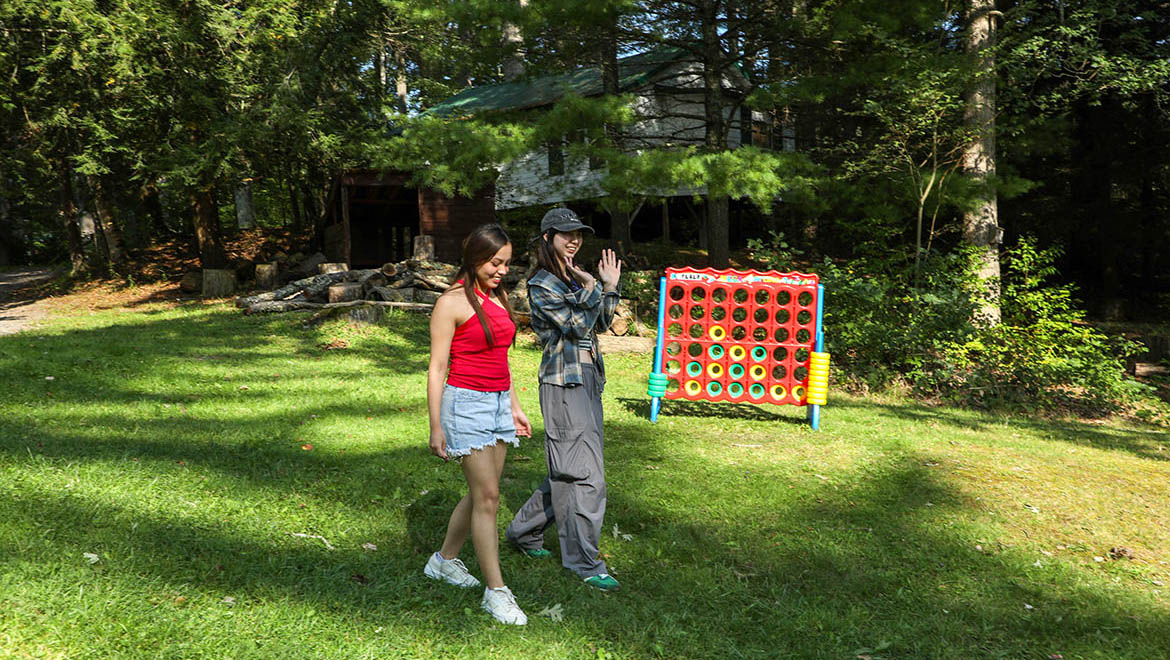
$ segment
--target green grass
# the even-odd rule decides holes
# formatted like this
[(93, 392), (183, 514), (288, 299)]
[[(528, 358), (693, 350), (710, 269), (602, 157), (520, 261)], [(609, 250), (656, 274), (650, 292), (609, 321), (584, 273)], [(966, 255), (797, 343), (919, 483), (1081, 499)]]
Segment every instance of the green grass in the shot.
[[(612, 595), (589, 591), (555, 561), (534, 562), (504, 548), (502, 573), (531, 618), (526, 629), (498, 626), (478, 608), (480, 593), (433, 583), (420, 573), (464, 487), (458, 467), (430, 457), (426, 447), (426, 323), (421, 316), (393, 315), (383, 327), (356, 329), (340, 323), (304, 330), (299, 316), (247, 317), (224, 306), (192, 304), (173, 309), (148, 303), (120, 309), (75, 312), (33, 332), (0, 339), (0, 656), (47, 658), (396, 658), (467, 657), (562, 658), (744, 657), (875, 658), (1158, 658), (1170, 656), (1170, 487), (1170, 438), (1154, 428), (1003, 417), (917, 405), (906, 400), (831, 396), (819, 433), (804, 426), (800, 408), (666, 403), (658, 425), (647, 421), (646, 355), (611, 356), (606, 394), (609, 501), (602, 550), (624, 589)], [(534, 376), (539, 355), (523, 342), (512, 364), (537, 436), (509, 455), (502, 485), (501, 528), (544, 474), (544, 458)], [(564, 608), (561, 622), (535, 614), (558, 603)], [(1110, 560), (1109, 549), (1131, 547), (1133, 560)], [(335, 338), (349, 343), (343, 350), (319, 348)], [(478, 575), (470, 542), (462, 556)]]

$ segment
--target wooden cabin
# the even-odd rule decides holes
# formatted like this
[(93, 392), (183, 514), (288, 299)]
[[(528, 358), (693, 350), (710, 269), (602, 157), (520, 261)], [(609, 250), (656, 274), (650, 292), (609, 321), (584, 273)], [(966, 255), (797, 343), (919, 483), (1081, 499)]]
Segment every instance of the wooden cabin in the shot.
[(470, 198), (451, 198), (431, 189), (411, 185), (408, 172), (353, 169), (337, 175), (329, 195), (324, 232), (324, 252), (330, 261), (347, 263), (350, 268), (374, 268), (388, 262), (397, 262), (412, 256), (414, 236), (433, 235), (436, 260), (452, 263), (459, 263), (462, 238), (477, 226), (495, 221), (495, 190), (490, 185)]

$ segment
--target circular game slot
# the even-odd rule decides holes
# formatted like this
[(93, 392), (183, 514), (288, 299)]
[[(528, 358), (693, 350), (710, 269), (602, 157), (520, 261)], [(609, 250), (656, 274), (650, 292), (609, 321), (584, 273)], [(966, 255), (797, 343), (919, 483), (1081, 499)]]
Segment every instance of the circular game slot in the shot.
[(767, 323), (768, 319), (768, 310), (765, 308), (759, 308), (754, 311), (753, 317), (756, 323), (761, 324)]
[(759, 289), (756, 293), (754, 297), (756, 304), (761, 305), (766, 305), (769, 301), (770, 296), (768, 291), (764, 289)]
[(811, 293), (807, 291), (799, 293), (797, 300), (798, 304), (803, 307), (809, 306), (813, 302), (813, 297)]
[(692, 361), (687, 363), (686, 370), (688, 375), (693, 377), (701, 375), (703, 371), (703, 367), (701, 363), (697, 361)]
[(794, 359), (796, 362), (803, 363), (808, 361), (810, 352), (807, 348), (800, 348), (795, 351), (794, 355)]
[(743, 385), (737, 382), (732, 382), (727, 389), (729, 396), (737, 398), (743, 395), (744, 391)]
[(701, 344), (697, 343), (690, 343), (687, 348), (687, 353), (692, 357), (700, 357), (703, 353), (703, 348)]
[(724, 373), (724, 368), (719, 362), (712, 362), (707, 365), (707, 375), (711, 378), (717, 379), (722, 377)]
[(675, 392), (679, 390), (680, 384), (678, 379), (672, 378), (668, 380), (667, 387), (667, 392)]
[(799, 385), (793, 387), (791, 392), (792, 396), (795, 400), (799, 402), (803, 402), (805, 395), (805, 388)]
[(797, 315), (796, 319), (798, 324), (802, 325), (806, 325), (810, 323), (812, 319), (812, 315), (810, 311), (806, 310), (801, 310)]
[(669, 360), (666, 364), (666, 370), (668, 374), (674, 374), (678, 373), (681, 369), (681, 363), (677, 360)]
[(775, 380), (783, 380), (787, 375), (787, 370), (785, 366), (781, 365), (775, 365), (772, 370), (772, 378)]
[(680, 319), (683, 314), (683, 307), (679, 304), (672, 304), (668, 309), (668, 316), (672, 319)]
[(761, 383), (755, 383), (750, 386), (749, 390), (750, 396), (754, 399), (759, 399), (763, 397), (766, 392), (766, 388)]
[(682, 300), (684, 293), (682, 286), (675, 286), (670, 289), (669, 293), (669, 297), (673, 300)]
[(704, 333), (704, 329), (702, 324), (695, 323), (697, 324), (692, 324), (689, 328), (688, 333), (692, 338), (696, 339), (701, 338)]
[(808, 375), (808, 369), (802, 366), (796, 368), (793, 373), (793, 379), (798, 382), (803, 382), (807, 379)]
[(721, 287), (713, 289), (711, 297), (712, 301), (716, 303), (720, 303), (724, 302), (727, 298), (727, 290)]
[(682, 335), (683, 331), (681, 323), (676, 322), (670, 323), (667, 327), (667, 332), (668, 336), (675, 337)]
[(787, 305), (791, 302), (792, 297), (789, 291), (779, 291), (776, 296), (776, 303), (782, 306)]
[(745, 373), (745, 367), (741, 364), (735, 363), (730, 366), (728, 371), (732, 378), (739, 379), (743, 377)]
[(704, 308), (698, 305), (693, 305), (690, 309), (689, 315), (692, 320), (700, 320), (704, 318), (706, 314)]
[(744, 322), (747, 318), (747, 310), (742, 307), (736, 307), (732, 313), (732, 319), (736, 322)]
[(725, 329), (721, 326), (715, 325), (710, 328), (708, 333), (711, 339), (715, 341), (720, 341), (724, 339), (726, 335)]
[(722, 322), (726, 317), (727, 313), (725, 307), (716, 306), (711, 309), (711, 319), (717, 322)]
[(722, 393), (723, 389), (722, 385), (716, 381), (709, 381), (706, 388), (708, 395), (713, 397), (718, 396)]
[(776, 329), (774, 333), (774, 337), (777, 342), (784, 342), (788, 340), (790, 335), (788, 330), (781, 327)]
[(762, 346), (756, 346), (751, 350), (751, 354), (753, 361), (760, 362), (766, 359), (768, 354), (766, 348)]
[(697, 380), (691, 380), (686, 382), (685, 386), (685, 391), (688, 395), (695, 396), (702, 392), (702, 386)]
[(708, 356), (714, 360), (718, 360), (722, 358), (725, 354), (725, 350), (722, 345), (718, 344), (712, 344), (708, 349)]
[(796, 339), (797, 343), (805, 344), (810, 342), (812, 337), (811, 332), (807, 329), (799, 329), (796, 334)]
[(775, 315), (775, 319), (776, 323), (780, 324), (784, 324), (788, 323), (791, 317), (790, 312), (785, 309), (778, 309)]
[(787, 392), (783, 385), (778, 384), (774, 384), (770, 389), (770, 394), (772, 399), (778, 401), (784, 399), (787, 394)]
[(762, 380), (767, 376), (767, 371), (765, 367), (761, 365), (757, 364), (750, 367), (750, 375), (753, 380), (758, 381)]
[(736, 344), (731, 347), (729, 351), (731, 358), (736, 361), (742, 361), (746, 357), (747, 353), (746, 349), (741, 345)]
[(782, 361), (787, 358), (788, 352), (786, 348), (782, 347), (777, 347), (773, 352), (773, 359), (777, 361)]
[(749, 295), (747, 290), (742, 288), (737, 288), (733, 294), (733, 299), (735, 303), (740, 304), (746, 303), (749, 299)]
[(732, 339), (736, 341), (741, 341), (745, 339), (747, 335), (747, 330), (742, 326), (735, 326), (732, 330), (731, 335)]
[(696, 287), (691, 290), (691, 299), (695, 302), (702, 302), (706, 297), (706, 290), (700, 287)]
[(671, 341), (666, 346), (666, 353), (672, 356), (676, 355), (682, 350), (679, 342)]
[(766, 327), (760, 326), (754, 328), (752, 333), (753, 339), (758, 342), (762, 342), (767, 341), (768, 335)]

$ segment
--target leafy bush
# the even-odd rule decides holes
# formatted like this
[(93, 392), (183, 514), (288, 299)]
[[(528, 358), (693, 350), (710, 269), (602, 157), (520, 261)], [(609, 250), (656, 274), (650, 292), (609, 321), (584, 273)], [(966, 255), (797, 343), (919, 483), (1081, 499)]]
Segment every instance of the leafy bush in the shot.
[[(1142, 347), (1136, 342), (1106, 335), (1085, 322), (1072, 285), (1054, 283), (1059, 248), (1039, 249), (1033, 239), (1025, 238), (1002, 257), (1001, 324), (979, 328), (971, 322), (978, 307), (974, 254), (961, 250), (948, 255), (932, 254), (924, 258), (916, 271), (912, 263), (893, 259), (860, 259), (844, 263), (826, 259), (814, 268), (825, 287), (825, 347), (832, 354), (837, 382), (851, 389), (878, 389), (897, 384), (909, 385), (921, 394), (979, 407), (1008, 406), (1105, 414), (1141, 398), (1150, 388), (1126, 376), (1125, 361)], [(786, 244), (782, 235), (773, 234), (770, 240), (751, 243), (752, 255), (778, 271), (799, 270), (798, 252)]]
[(1086, 323), (1075, 297), (1074, 286), (1051, 281), (1059, 273), (1053, 264), (1060, 255), (1059, 248), (1038, 249), (1033, 238), (1024, 238), (1013, 248), (1006, 251), (1002, 260), (1001, 324), (980, 330), (970, 341), (955, 345), (947, 354), (946, 365), (922, 380), (950, 398), (972, 405), (1016, 404), (1045, 409), (1072, 409), (1082, 413), (1107, 413), (1141, 397), (1149, 388), (1126, 376), (1125, 360), (1141, 351), (1141, 344), (1119, 337), (1108, 336)]

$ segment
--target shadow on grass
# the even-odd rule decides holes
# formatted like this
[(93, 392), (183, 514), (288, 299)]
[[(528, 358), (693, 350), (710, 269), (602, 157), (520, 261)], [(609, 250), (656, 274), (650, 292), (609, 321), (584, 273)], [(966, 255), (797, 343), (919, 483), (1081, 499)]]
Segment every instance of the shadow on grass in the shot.
[[(743, 404), (719, 402), (676, 400), (662, 400), (659, 412), (660, 416), (737, 419), (765, 422), (777, 422), (801, 425), (807, 425), (807, 421), (802, 417), (771, 412), (751, 404)], [(640, 418), (650, 419), (651, 400), (647, 398), (638, 398), (618, 397), (618, 402), (629, 411)]]
[(920, 423), (983, 432), (1007, 428), (1025, 430), (1056, 441), (1101, 449), (1123, 451), (1145, 459), (1170, 461), (1170, 438), (1165, 430), (1152, 427), (1146, 429), (1122, 428), (1056, 419), (996, 416), (970, 411), (958, 415), (945, 408), (936, 408), (914, 403), (898, 404), (863, 402), (847, 399), (837, 399), (832, 402), (833, 407), (878, 409), (892, 417)]
[[(0, 505), (4, 525), (21, 533), (0, 539), (0, 553), (14, 564), (45, 561), (30, 546), (72, 559), (100, 547), (126, 547), (125, 558), (110, 557), (93, 569), (125, 592), (150, 598), (176, 584), (237, 601), (239, 611), (282, 600), (311, 602), (327, 616), (373, 626), (392, 620), (425, 641), (453, 637), (466, 619), (487, 627), (477, 608), (479, 594), (444, 588), (420, 576), (425, 556), (441, 543), (447, 519), (465, 488), (453, 464), (437, 468), (423, 445), (345, 454), (344, 446), (305, 452), (291, 433), (274, 437), (274, 427), (313, 416), (404, 425), (414, 433), (426, 427), (425, 411), (412, 406), (374, 411), (354, 394), (363, 377), (316, 347), (320, 336), (288, 321), (212, 313), (0, 342), (0, 363), (10, 375), (0, 426), (0, 464), (10, 471), (37, 462), (106, 464), (113, 474), (132, 466), (151, 471), (202, 470), (238, 480), (231, 495), (269, 509), (273, 524), (268, 536), (238, 528), (229, 516), (192, 522), (184, 510), (156, 506), (147, 513), (124, 502), (16, 485)], [(501, 548), (504, 575), (527, 609), (563, 603), (564, 623), (535, 618), (527, 633), (532, 656), (561, 639), (581, 640), (581, 657), (607, 646), (625, 657), (1044, 657), (1050, 656), (1165, 657), (1170, 654), (1170, 616), (1158, 602), (1110, 587), (1110, 578), (1055, 561), (1036, 568), (1023, 554), (979, 552), (961, 513), (972, 506), (906, 452), (869, 470), (795, 488), (768, 470), (711, 462), (684, 476), (644, 469), (663, 455), (655, 429), (639, 420), (609, 424), (608, 471), (612, 482), (629, 485), (610, 488), (603, 551), (611, 554), (624, 590), (610, 596), (586, 590), (553, 559), (538, 564)], [(400, 377), (426, 370), (425, 319), (404, 318), (392, 339), (353, 349), (363, 365)], [(285, 359), (315, 360), (317, 372), (352, 384), (286, 411), (290, 393), (266, 390), (261, 377)], [(140, 402), (188, 404), (241, 398), (254, 406), (233, 420), (195, 419), (188, 415), (121, 417), (107, 406)], [(509, 457), (501, 487), (504, 503), (519, 507), (545, 472), (540, 430)], [(332, 551), (290, 532), (333, 533), (330, 526), (357, 513), (384, 529), (389, 542), (374, 555), (350, 544)], [(717, 430), (719, 417), (804, 425), (803, 418), (742, 406), (670, 401), (665, 412)], [(869, 404), (882, 415), (982, 430), (991, 423), (908, 406)], [(212, 390), (209, 376), (181, 366), (211, 361), (248, 373), (254, 388)], [(294, 497), (321, 511), (320, 529), (289, 528), (280, 505)], [(167, 369), (162, 391), (141, 391), (134, 378)], [(274, 335), (293, 336), (291, 355), (261, 351)], [(1056, 427), (1055, 438), (1080, 444), (1086, 430)], [(639, 418), (648, 412), (648, 399), (618, 399)], [(61, 381), (45, 381), (46, 369), (59, 372), (74, 365)], [(477, 575), (470, 543), (462, 555)]]

